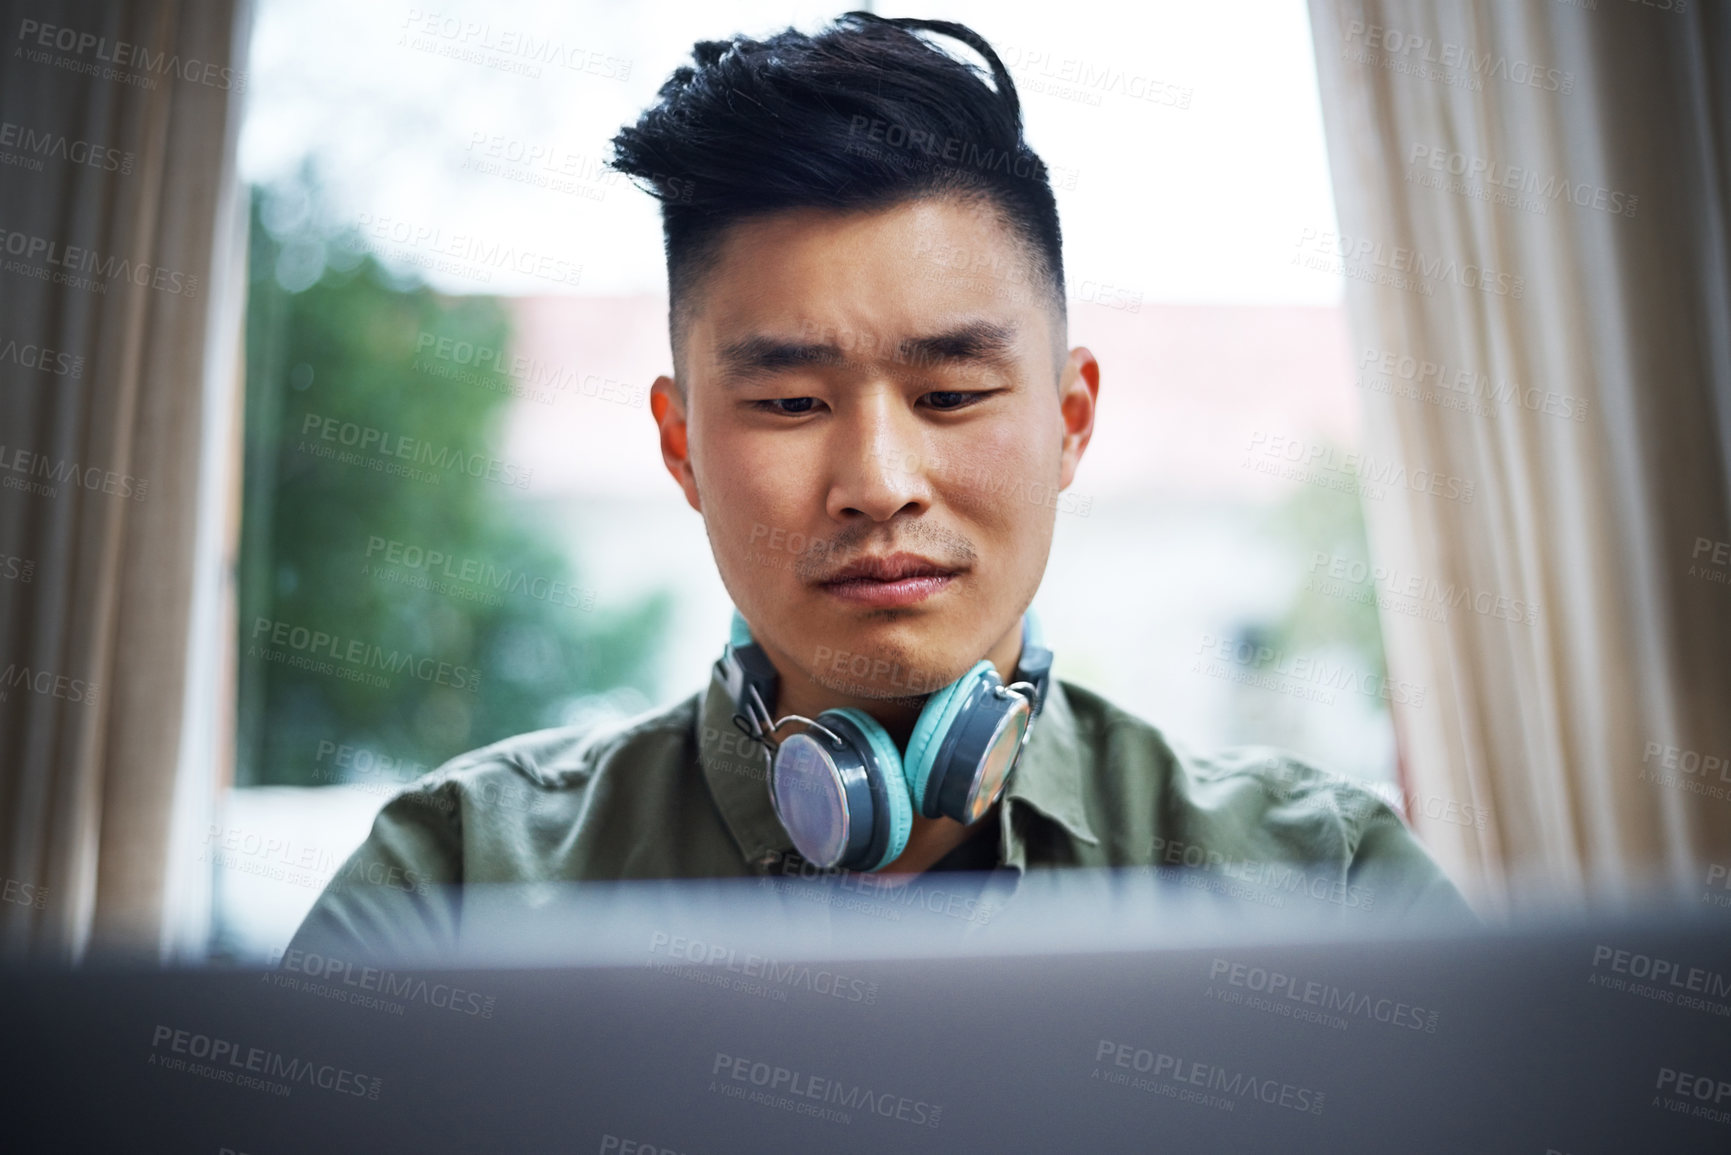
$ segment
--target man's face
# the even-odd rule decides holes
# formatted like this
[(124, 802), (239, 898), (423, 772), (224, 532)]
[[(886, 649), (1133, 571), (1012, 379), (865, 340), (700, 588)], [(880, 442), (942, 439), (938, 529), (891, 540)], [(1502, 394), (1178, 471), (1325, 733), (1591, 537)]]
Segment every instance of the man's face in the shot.
[(1097, 368), (1085, 349), (1056, 366), (1057, 318), (1023, 248), (988, 206), (951, 199), (915, 199), (888, 209), (860, 212), (792, 210), (733, 226), (723, 239), (717, 266), (702, 279), (684, 337), (682, 390), (658, 380), (654, 405), (667, 463), (704, 520), (723, 584), (786, 679), (808, 678), (828, 691), (857, 699), (904, 698), (937, 690), (994, 649), (1014, 655), (1019, 618), (1040, 585), (1052, 538), (1059, 490), (1069, 485), (1091, 429)]

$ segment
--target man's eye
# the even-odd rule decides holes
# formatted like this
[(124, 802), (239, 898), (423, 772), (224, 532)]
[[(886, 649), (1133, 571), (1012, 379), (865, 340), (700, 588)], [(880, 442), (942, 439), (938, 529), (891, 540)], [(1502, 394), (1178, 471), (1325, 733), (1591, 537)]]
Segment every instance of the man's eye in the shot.
[(759, 408), (772, 413), (787, 415), (799, 415), (809, 412), (815, 403), (815, 399), (811, 397), (797, 397), (762, 400), (754, 403)]
[(955, 410), (974, 403), (985, 396), (985, 393), (976, 391), (935, 391), (925, 395), (925, 399), (936, 410)]

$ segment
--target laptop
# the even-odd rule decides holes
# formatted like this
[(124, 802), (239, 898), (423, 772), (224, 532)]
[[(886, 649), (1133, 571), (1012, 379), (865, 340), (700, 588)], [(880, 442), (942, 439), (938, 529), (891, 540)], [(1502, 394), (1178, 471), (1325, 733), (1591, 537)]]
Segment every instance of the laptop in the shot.
[(1517, 1152), (1529, 1155), (1731, 1151), (1731, 923), (1722, 912), (1652, 900), (1639, 913), (1550, 915), (1514, 930), (1372, 918), (1340, 902), (1227, 894), (1160, 871), (1049, 871), (1023, 877), (1006, 902), (1004, 873), (917, 879), (918, 890), (835, 878), (467, 888), (459, 940), (435, 956), (389, 958), (296, 948), (267, 970), (10, 970), (0, 1008), (7, 1145), (14, 1150), (205, 1152), (212, 1155), (361, 1152), (590, 1152), (649, 1155), (737, 1152)]

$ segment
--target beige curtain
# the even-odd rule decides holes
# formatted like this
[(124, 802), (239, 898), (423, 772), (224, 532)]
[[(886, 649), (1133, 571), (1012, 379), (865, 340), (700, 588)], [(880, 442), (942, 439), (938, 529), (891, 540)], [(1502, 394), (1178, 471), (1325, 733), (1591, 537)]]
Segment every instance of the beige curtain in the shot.
[(1492, 917), (1556, 900), (1629, 902), (1657, 886), (1699, 903), (1731, 856), (1731, 255), (1731, 9), (1712, 3), (1561, 3), (1556, 0), (1311, 0), (1312, 24), (1340, 223), (1299, 243), (1305, 258), (1342, 267), (1367, 418), (1367, 451), (1410, 471), (1386, 501), (1366, 503), (1373, 551), (1398, 593), (1448, 608), (1445, 622), (1385, 611), (1383, 625), (1391, 675), (1433, 688), (1420, 708), (1395, 707), (1413, 823), (1442, 863)]
[(166, 1), (134, 4), (3, 4), (4, 54), (0, 81), (0, 505), (0, 875), (0, 944), (8, 956), (69, 963), (92, 953), (159, 957), (166, 946), (170, 841), (209, 790), (177, 774), (188, 744), (209, 745), (187, 727), (213, 725), (210, 658), (188, 646), (196, 623), (209, 635), (220, 594), (225, 496), (233, 491), (235, 330), (243, 287), (233, 275), (245, 224), (234, 189), (234, 152), (244, 87), (245, 0)]

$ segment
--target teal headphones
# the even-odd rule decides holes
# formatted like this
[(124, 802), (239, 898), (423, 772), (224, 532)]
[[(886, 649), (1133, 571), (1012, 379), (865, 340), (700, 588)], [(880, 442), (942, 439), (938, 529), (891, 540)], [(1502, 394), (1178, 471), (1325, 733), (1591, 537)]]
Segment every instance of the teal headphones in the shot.
[[(735, 705), (734, 724), (763, 747), (770, 760), (769, 787), (774, 811), (802, 856), (817, 866), (869, 871), (880, 870), (905, 850), (915, 811), (927, 818), (945, 816), (967, 825), (978, 821), (1001, 795), (1048, 693), (1052, 655), (1043, 645), (1032, 609), (1023, 616), (1023, 650), (1011, 684), (1005, 685), (990, 662), (982, 659), (955, 681), (932, 694), (920, 713), (904, 756), (881, 725), (864, 711), (851, 708), (826, 709), (815, 720), (792, 714), (775, 721), (768, 707), (776, 699), (777, 673), (736, 609), (729, 643), (716, 667)], [(808, 728), (779, 741), (773, 735), (791, 720)]]

